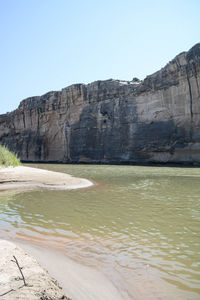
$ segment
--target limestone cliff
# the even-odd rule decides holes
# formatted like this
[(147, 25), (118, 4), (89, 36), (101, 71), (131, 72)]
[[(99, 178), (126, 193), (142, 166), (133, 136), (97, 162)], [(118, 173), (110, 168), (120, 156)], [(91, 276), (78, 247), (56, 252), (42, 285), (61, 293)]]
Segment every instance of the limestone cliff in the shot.
[(8, 146), (10, 150), (17, 152), (20, 158), (25, 161), (88, 162), (112, 162), (117, 163), (126, 162), (130, 163), (139, 162), (200, 162), (200, 44), (196, 44), (193, 48), (180, 54), (159, 71), (147, 77), (142, 81), (134, 80), (130, 82), (115, 80), (97, 81), (87, 85), (81, 84), (72, 85), (60, 91), (51, 92), (39, 97), (33, 97), (23, 100), (15, 111), (4, 115), (0, 115), (0, 143)]

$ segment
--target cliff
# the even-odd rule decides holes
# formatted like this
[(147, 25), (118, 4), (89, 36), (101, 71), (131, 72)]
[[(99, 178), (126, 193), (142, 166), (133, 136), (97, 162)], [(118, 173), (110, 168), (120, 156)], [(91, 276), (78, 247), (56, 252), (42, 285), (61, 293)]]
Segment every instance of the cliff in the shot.
[(97, 81), (87, 85), (81, 84), (75, 84), (58, 91), (53, 91), (39, 97), (33, 97), (23, 100), (15, 111), (4, 115), (0, 115), (0, 143), (7, 145), (9, 149), (17, 153), (23, 161), (87, 162), (118, 163), (137, 163), (160, 162), (196, 163), (200, 162), (200, 43), (189, 50), (178, 55), (161, 70), (147, 77), (142, 81), (134, 80), (130, 82), (117, 80)]

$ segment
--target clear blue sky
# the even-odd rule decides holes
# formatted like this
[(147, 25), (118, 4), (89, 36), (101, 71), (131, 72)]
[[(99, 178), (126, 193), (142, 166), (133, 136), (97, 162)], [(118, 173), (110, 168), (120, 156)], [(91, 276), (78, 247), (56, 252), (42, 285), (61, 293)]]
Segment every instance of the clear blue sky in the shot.
[(99, 79), (103, 80), (111, 78), (129, 80), (136, 76), (142, 79), (146, 76), (156, 71), (162, 67), (177, 54), (190, 48), (200, 40), (200, 0), (85, 0), (0, 0), (0, 77), (1, 87), (0, 114), (16, 108), (21, 100), (30, 96), (40, 95), (52, 90), (59, 90), (73, 83), (88, 83)]

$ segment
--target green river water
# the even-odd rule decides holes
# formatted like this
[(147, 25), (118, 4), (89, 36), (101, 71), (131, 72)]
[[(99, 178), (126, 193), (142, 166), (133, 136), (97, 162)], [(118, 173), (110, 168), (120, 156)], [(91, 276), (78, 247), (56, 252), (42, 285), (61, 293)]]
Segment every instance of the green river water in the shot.
[(195, 300), (200, 299), (200, 168), (121, 166), (95, 165), (56, 165), (41, 164), (33, 166), (71, 174), (75, 176), (91, 179), (95, 184), (92, 188), (68, 191), (33, 191), (0, 193), (0, 235), (9, 239), (19, 239), (29, 242), (35, 241), (40, 245), (58, 249), (66, 254), (72, 259), (101, 271), (121, 290), (126, 291), (127, 296), (121, 299), (172, 299)]

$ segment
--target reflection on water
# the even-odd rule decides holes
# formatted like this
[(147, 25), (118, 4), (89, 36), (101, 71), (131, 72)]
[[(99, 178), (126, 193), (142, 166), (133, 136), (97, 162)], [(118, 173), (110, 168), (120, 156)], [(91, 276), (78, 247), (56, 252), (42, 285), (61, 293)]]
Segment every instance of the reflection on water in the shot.
[(200, 299), (200, 183), (200, 168), (179, 168), (124, 166), (64, 165), (38, 165), (41, 167), (91, 179), (99, 183), (93, 188), (69, 191), (36, 191), (20, 193), (0, 193), (0, 234), (3, 236), (37, 240), (40, 244), (44, 243), (59, 248), (72, 258), (88, 265), (97, 267), (113, 280), (120, 289), (126, 289), (131, 300), (135, 295), (139, 299), (185, 299)]

